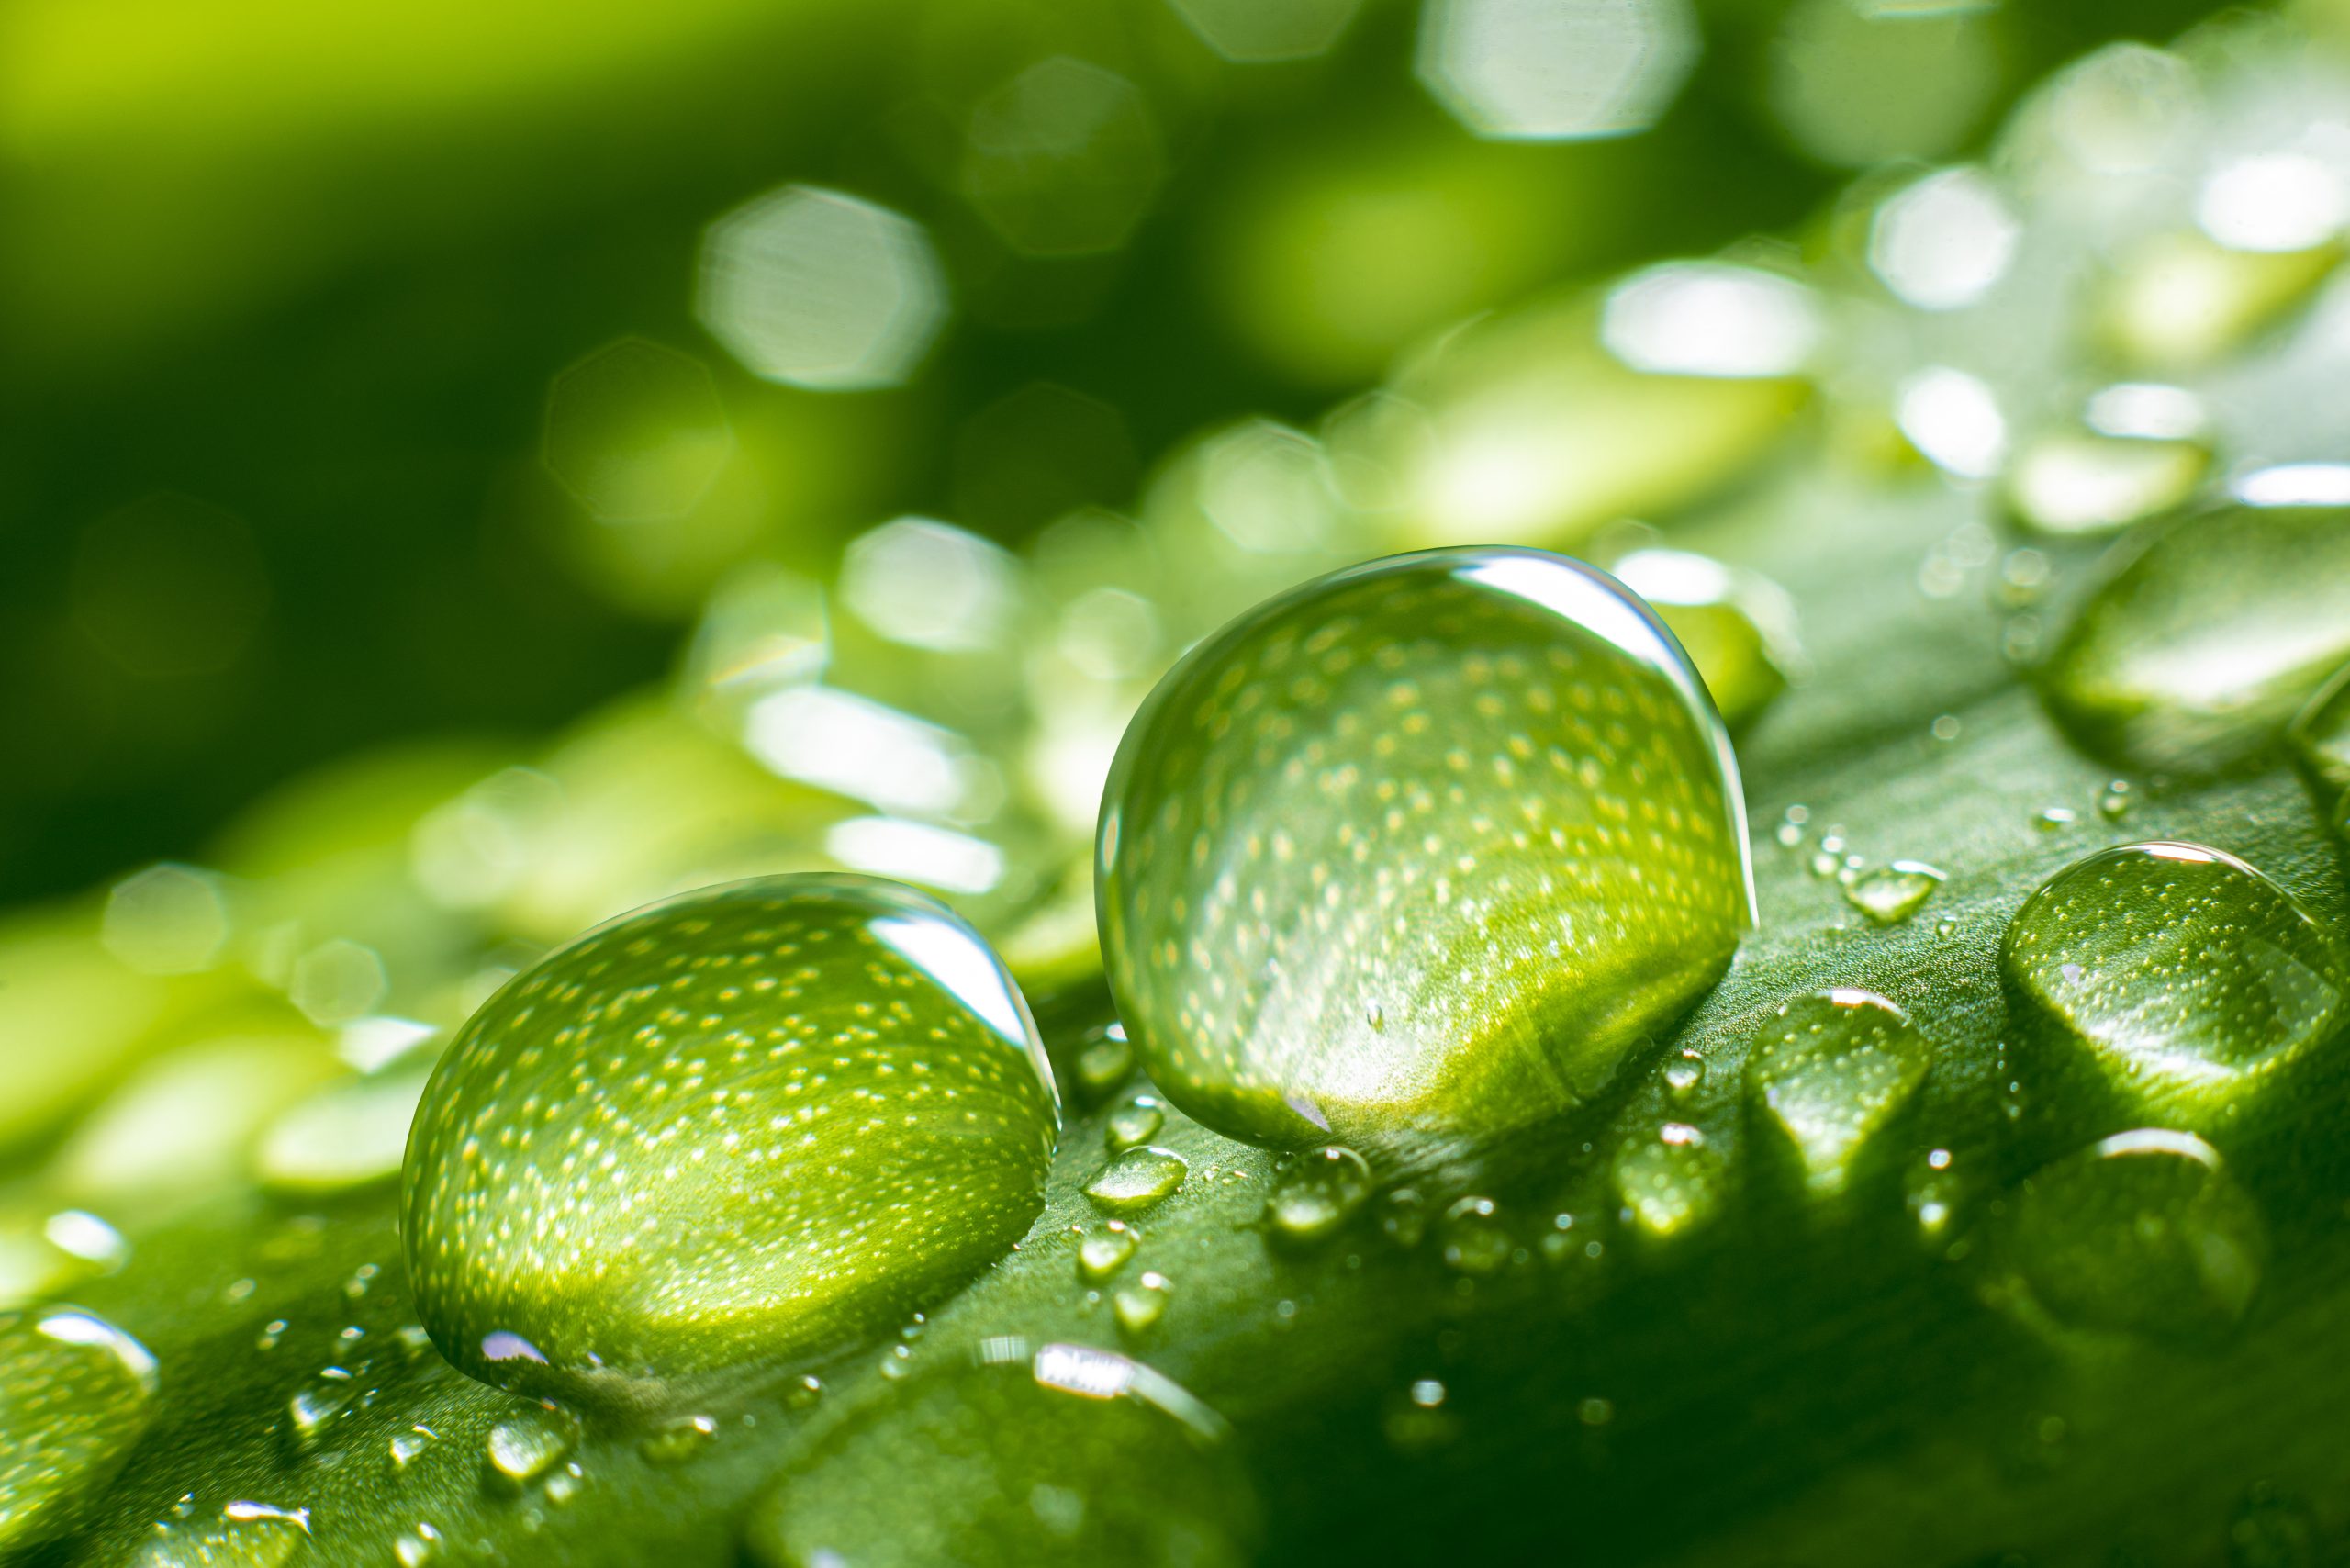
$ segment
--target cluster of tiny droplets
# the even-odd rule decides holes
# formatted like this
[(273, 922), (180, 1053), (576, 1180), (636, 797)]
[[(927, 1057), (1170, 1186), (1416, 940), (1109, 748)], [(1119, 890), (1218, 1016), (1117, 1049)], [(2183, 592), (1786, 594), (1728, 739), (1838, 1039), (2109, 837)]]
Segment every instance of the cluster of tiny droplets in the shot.
[(1057, 1133), (1051, 1096), (1024, 1051), (870, 930), (878, 913), (835, 890), (817, 896), (728, 892), (661, 907), (597, 933), (526, 976), (469, 1024), (429, 1092), (409, 1168), (410, 1253), (427, 1321), (464, 1347), (498, 1331), (517, 1335), (558, 1366), (606, 1365), (633, 1374), (715, 1366), (823, 1341), (994, 1258), (1034, 1219)]
[(2258, 1073), (2333, 1033), (2350, 1002), (2350, 976), (2317, 925), (2281, 889), (2247, 865), (2193, 846), (2129, 846), (2091, 857), (2066, 869), (2027, 902), (2009, 926), (2006, 960), (2012, 981), (2108, 1066), (2125, 1077), (2183, 1088)]
[(1379, 578), (1293, 607), (1169, 696), (1167, 750), (1137, 759), (1144, 782), (1119, 847), (1129, 930), (1153, 935), (1138, 958), (1139, 1005), (1127, 1008), (1155, 1050), (1154, 1070), (1192, 1088), (1304, 1091), (1317, 1103), (1430, 1103), (1469, 1063), (1514, 1075), (1546, 1110), (1579, 1095), (1548, 1049), (1572, 1049), (1662, 991), (1685, 996), (1685, 972), (1727, 951), (1744, 918), (1744, 883), (1721, 792), (1710, 725), (1664, 677), (1542, 608), (1446, 576), (1436, 582)]
[(1814, 1186), (1830, 1190), (1841, 1188), (1863, 1146), (1915, 1097), (1930, 1067), (1930, 1048), (1907, 1015), (1885, 999), (1867, 992), (1845, 991), (1797, 997), (1784, 1004), (1758, 1031), (1745, 1068), (1747, 1085), (1793, 1143)]

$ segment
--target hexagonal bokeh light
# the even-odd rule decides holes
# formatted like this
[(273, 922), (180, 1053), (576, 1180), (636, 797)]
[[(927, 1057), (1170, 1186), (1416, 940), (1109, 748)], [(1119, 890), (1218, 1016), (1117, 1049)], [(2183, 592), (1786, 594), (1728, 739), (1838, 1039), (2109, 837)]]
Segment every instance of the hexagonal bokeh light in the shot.
[(700, 321), (739, 363), (763, 379), (816, 391), (867, 390), (896, 386), (909, 378), (931, 347), (947, 313), (944, 274), (923, 228), (895, 212), (842, 193), (793, 185), (759, 196), (717, 219), (703, 236), (696, 310)]
[(1075, 256), (1113, 250), (1125, 243), (1155, 201), (1163, 171), (1158, 133), (1141, 94), (1116, 73), (1068, 56), (1056, 56), (1031, 66), (983, 99), (970, 116), (962, 175), (963, 194), (1007, 245), (1019, 252), (1038, 256)]
[(733, 449), (733, 432), (709, 369), (695, 358), (643, 338), (625, 337), (594, 351), (557, 374), (549, 389), (543, 444), (543, 458), (549, 474), (599, 521), (621, 524), (666, 521), (684, 516), (706, 495)]
[(1496, 140), (1567, 140), (1617, 137), (1644, 130), (1663, 114), (1685, 81), (1703, 47), (1695, 13), (1688, 0), (1427, 0), (1419, 32), (1417, 72), (1423, 83), (1460, 122), (1480, 136)]
[(1250, 63), (1313, 58), (1330, 50), (1351, 24), (1360, 8), (1360, 0), (1168, 0), (1174, 10), (1209, 49), (1235, 62)]

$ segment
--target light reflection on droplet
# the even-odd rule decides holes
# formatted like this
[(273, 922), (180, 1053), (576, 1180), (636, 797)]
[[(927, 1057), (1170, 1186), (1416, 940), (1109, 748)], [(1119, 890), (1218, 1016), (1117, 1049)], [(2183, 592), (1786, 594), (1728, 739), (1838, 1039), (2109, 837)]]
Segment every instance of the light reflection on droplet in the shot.
[(943, 891), (979, 895), (991, 890), (1002, 881), (1005, 868), (1004, 854), (992, 844), (936, 825), (886, 816), (868, 816), (842, 821), (827, 830), (825, 852), (843, 865), (860, 871), (912, 882)]

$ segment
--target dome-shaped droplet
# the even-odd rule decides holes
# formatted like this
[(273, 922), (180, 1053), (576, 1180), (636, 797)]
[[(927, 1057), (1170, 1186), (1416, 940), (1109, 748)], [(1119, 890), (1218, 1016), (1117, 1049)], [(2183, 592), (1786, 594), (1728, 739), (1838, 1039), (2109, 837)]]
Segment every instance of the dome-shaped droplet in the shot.
[(1702, 1228), (1717, 1215), (1726, 1196), (1725, 1160), (1696, 1126), (1668, 1122), (1651, 1133), (1636, 1134), (1622, 1143), (1613, 1159), (1611, 1175), (1624, 1219), (1636, 1232), (1662, 1242)]
[(837, 1563), (873, 1568), (1042, 1568), (1113, 1563), (1225, 1568), (1252, 1562), (1259, 1514), (1222, 1421), (1192, 1396), (1153, 1370), (1110, 1351), (1058, 1343), (1035, 1350), (1017, 1340), (990, 1340), (982, 1361), (908, 1383), (901, 1398), (877, 1405), (836, 1429), (775, 1484), (752, 1510), (745, 1533), (753, 1560), (767, 1568)]
[(1158, 1087), (1197, 1120), (1249, 1141), (1294, 1147), (1368, 1142), (1410, 1131), (1474, 1135), (1534, 1122), (1578, 1103), (1608, 1080), (1637, 1044), (1718, 979), (1753, 913), (1738, 771), (1719, 720), (1678, 644), (1639, 601), (1592, 567), (1537, 551), (1489, 548), (1404, 555), (1334, 574), (1257, 608), (1207, 641), (1160, 683), (1126, 734), (1106, 790), (1098, 856), (1104, 958), (1129, 1034)]
[(2181, 843), (2150, 842), (2104, 850), (2065, 868), (2030, 897), (2009, 924), (2001, 952), (2004, 976), (2022, 1002), (2085, 1056), (2099, 1082), (2153, 1117), (2201, 1127), (2275, 1073), (2325, 1041), (2350, 1017), (2350, 960), (2288, 893), (2245, 863), (2219, 850)]
[(153, 1358), (130, 1337), (92, 1314), (66, 1306), (0, 1316), (0, 1557), (9, 1557), (67, 1529), (86, 1494), (111, 1477), (153, 1419), (157, 1371)]
[(1330, 1146), (1305, 1154), (1278, 1177), (1267, 1202), (1265, 1215), (1270, 1237), (1286, 1246), (1309, 1247), (1330, 1238), (1364, 1206), (1374, 1188), (1372, 1173), (1361, 1156), (1343, 1147)]
[(1915, 860), (1897, 860), (1887, 866), (1862, 872), (1844, 886), (1846, 899), (1874, 924), (1886, 925), (1901, 924), (1920, 910), (1945, 879), (1945, 873), (1933, 866)]
[(2042, 1313), (2068, 1327), (2181, 1341), (2210, 1340), (2232, 1329), (2247, 1311), (2260, 1282), (2267, 1249), (2264, 1221), (2250, 1197), (2227, 1175), (2215, 1150), (2189, 1133), (2143, 1128), (2114, 1136), (2040, 1170), (2012, 1197), (2005, 1245), (2014, 1276), (2008, 1299), (2029, 1317)]
[(2077, 739), (2101, 756), (2154, 771), (2210, 771), (2232, 766), (2273, 745), (2294, 713), (2350, 655), (2350, 469), (2271, 469), (2239, 482), (2239, 493), (2256, 502), (2189, 517), (2163, 527), (2094, 589), (2075, 617), (2043, 673), (2051, 711)]
[(1865, 990), (1836, 989), (1790, 999), (1762, 1024), (1745, 1061), (1745, 1088), (1765, 1121), (1792, 1148), (1810, 1189), (1824, 1194), (1845, 1190), (1866, 1145), (1913, 1101), (1931, 1066), (1930, 1047), (1901, 1008)]
[(404, 1172), (407, 1257), (420, 1316), (444, 1354), (477, 1377), (537, 1392), (653, 1393), (743, 1363), (787, 1357), (871, 1331), (1002, 1254), (1038, 1215), (1058, 1119), (1049, 1067), (1018, 989), (978, 936), (939, 904), (895, 885), (859, 878), (779, 877), (722, 886), (658, 904), (600, 927), (522, 973), (469, 1021), (447, 1051), (420, 1108)]

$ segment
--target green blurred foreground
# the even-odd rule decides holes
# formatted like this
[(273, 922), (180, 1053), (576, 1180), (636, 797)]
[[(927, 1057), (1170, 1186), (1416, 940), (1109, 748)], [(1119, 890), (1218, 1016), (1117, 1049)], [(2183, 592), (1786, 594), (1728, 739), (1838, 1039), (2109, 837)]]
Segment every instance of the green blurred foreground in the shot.
[[(2103, 35), (2195, 19), (1960, 8), (1307, 0), (1055, 13), (999, 7), (432, 9), (363, 25), (250, 0), (196, 21), (167, 6), (19, 4), (0, 13), (9, 364), (0, 371), (7, 808), (1, 812), (0, 1279), (0, 1554), (46, 1562), (925, 1562), (1360, 1560), (1444, 1551), (1665, 1562), (2322, 1562), (2346, 1540), (2344, 1393), (2322, 1348), (2350, 1316), (2349, 1169), (2331, 1124), (2350, 1028), (2350, 470), (2334, 409), (2349, 363), (2350, 54), (2325, 10), (2205, 22), (2160, 48)], [(1562, 1121), (1494, 1138), (1274, 1157), (1304, 1113), (1217, 1097), (1258, 1064), (1153, 1058), (1190, 1000), (1150, 999), (1107, 935), (1141, 1048), (1111, 1026), (1091, 866), (1103, 782), (1136, 706), (1183, 650), (1281, 589), (1382, 554), (1464, 543), (1549, 546), (1606, 565), (1674, 629), (1738, 743), (1762, 917), (1724, 979)], [(921, 1277), (922, 1306), (670, 1409), (551, 1406), (455, 1375), (426, 1334), (453, 1310), (411, 1292), (393, 1217), (411, 1119), (450, 1036), (512, 977), (597, 922), (684, 889), (786, 870), (879, 875), (934, 892), (992, 945), (1037, 1010), (1065, 1114), (1035, 1223), (934, 1175), (838, 1220), (876, 1277)], [(1313, 1026), (1247, 1044), (1337, 1074), (1388, 1014), (1349, 991), (1347, 1041)], [(1163, 747), (1116, 788), (1154, 817), (1225, 789), (1176, 790)], [(464, 1199), (456, 1271), (526, 1217)], [(1468, 1078), (1433, 1102), (1458, 1126), (1522, 1122)]]

